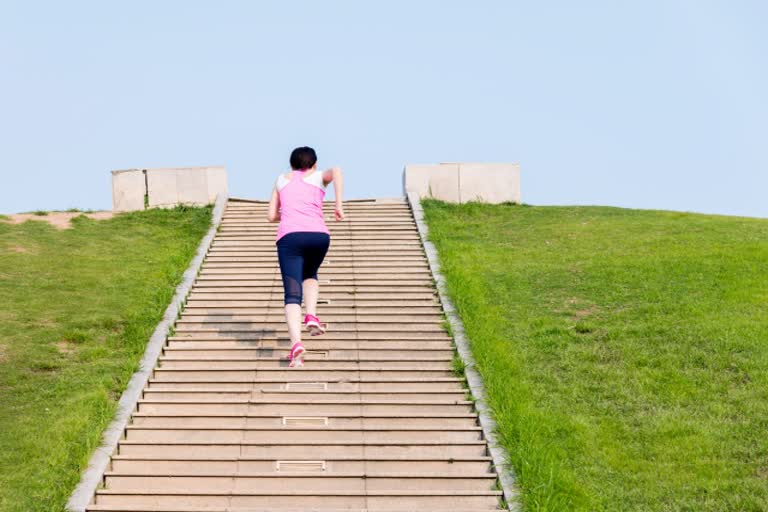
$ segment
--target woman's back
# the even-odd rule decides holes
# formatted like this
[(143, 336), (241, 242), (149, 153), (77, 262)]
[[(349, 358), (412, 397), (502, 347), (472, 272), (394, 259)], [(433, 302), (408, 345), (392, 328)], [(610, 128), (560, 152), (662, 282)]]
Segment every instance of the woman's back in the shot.
[(323, 216), (323, 201), (325, 194), (325, 186), (322, 173), (315, 170), (295, 170), (287, 176), (279, 175), (276, 186), (279, 195), (280, 213), (280, 222), (277, 233), (277, 241), (288, 233), (297, 232), (318, 232), (330, 234)]

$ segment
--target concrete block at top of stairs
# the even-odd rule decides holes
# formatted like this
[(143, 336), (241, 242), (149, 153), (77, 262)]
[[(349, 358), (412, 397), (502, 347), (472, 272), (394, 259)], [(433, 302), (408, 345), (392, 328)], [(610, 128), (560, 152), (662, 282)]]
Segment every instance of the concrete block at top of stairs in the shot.
[(459, 164), (449, 163), (445, 164), (406, 165), (403, 178), (405, 194), (409, 191), (415, 192), (421, 197), (432, 197), (451, 202), (460, 202), (459, 187)]
[(459, 167), (459, 189), (460, 203), (477, 200), (489, 203), (500, 203), (509, 201), (520, 204), (521, 200), (520, 179), (520, 166), (516, 164), (497, 163), (493, 164), (462, 163)]
[(171, 207), (181, 203), (185, 204), (204, 205), (213, 202), (218, 194), (227, 195), (227, 189), (226, 170), (222, 167), (189, 167), (185, 168), (158, 168), (146, 170), (149, 207)]
[(139, 169), (124, 170), (112, 171), (113, 211), (118, 212), (140, 210), (144, 209), (145, 189), (145, 179), (143, 171)]
[(520, 168), (518, 164), (506, 163), (441, 163), (443, 164), (413, 165), (406, 165), (403, 176), (404, 194), (415, 193), (421, 198), (435, 198), (450, 202), (462, 203), (470, 201), (480, 201), (490, 203), (512, 202), (521, 203), (520, 176)]
[(227, 196), (228, 190), (228, 186), (226, 169), (223, 167), (207, 167), (208, 191), (208, 202), (215, 202), (217, 195), (222, 194)]
[(148, 200), (148, 207), (172, 207), (178, 204), (204, 205), (214, 203), (218, 195), (227, 196), (227, 182), (226, 169), (222, 167), (186, 167), (184, 168), (164, 168), (117, 170), (112, 172), (113, 196), (113, 211), (126, 211), (141, 210), (145, 208), (145, 196)]

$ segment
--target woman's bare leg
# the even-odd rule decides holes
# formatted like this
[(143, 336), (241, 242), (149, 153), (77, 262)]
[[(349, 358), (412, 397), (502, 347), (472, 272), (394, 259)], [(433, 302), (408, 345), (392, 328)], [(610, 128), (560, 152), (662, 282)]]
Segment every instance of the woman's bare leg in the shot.
[(303, 280), (303, 296), (307, 314), (317, 316), (317, 303), (319, 295), (319, 284), (317, 279), (311, 278)]
[(301, 306), (298, 304), (285, 304), (285, 312), (288, 329), (289, 334), (292, 346), (301, 341), (301, 327), (302, 323), (301, 312)]

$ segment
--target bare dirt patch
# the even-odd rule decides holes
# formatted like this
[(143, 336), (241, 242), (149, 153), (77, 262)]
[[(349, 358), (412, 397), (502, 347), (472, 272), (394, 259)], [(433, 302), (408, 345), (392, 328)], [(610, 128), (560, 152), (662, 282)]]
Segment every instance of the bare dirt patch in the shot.
[(7, 215), (3, 220), (11, 222), (13, 224), (19, 224), (29, 220), (44, 221), (49, 223), (59, 229), (67, 229), (71, 228), (71, 220), (76, 217), (83, 215), (95, 220), (104, 220), (112, 218), (115, 214), (111, 211), (99, 211), (90, 213), (74, 212), (51, 212), (43, 216), (32, 213), (23, 213)]
[(52, 328), (58, 326), (57, 322), (48, 318), (38, 317), (31, 322), (34, 326), (44, 328)]
[(27, 248), (19, 245), (14, 245), (10, 247), (10, 251), (18, 253), (28, 253), (31, 251)]
[(59, 341), (55, 343), (55, 345), (58, 351), (63, 354), (67, 354), (72, 353), (75, 349), (74, 344), (68, 341)]
[(591, 316), (600, 312), (600, 309), (595, 305), (585, 300), (577, 298), (569, 298), (565, 300), (565, 307), (556, 307), (554, 311), (569, 316), (575, 320), (580, 320)]
[(592, 315), (598, 311), (598, 308), (593, 306), (588, 308), (577, 310), (572, 313), (573, 316), (578, 319), (584, 318)]

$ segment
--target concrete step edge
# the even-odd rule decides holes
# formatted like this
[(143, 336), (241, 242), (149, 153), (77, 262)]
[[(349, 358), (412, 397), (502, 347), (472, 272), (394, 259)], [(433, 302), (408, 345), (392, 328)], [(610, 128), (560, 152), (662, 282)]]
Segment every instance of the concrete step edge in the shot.
[[(304, 358), (309, 361), (314, 360), (321, 360), (327, 362), (400, 362), (405, 361), (414, 362), (448, 362), (453, 359), (449, 357), (421, 358), (419, 357), (395, 358), (374, 357), (370, 358), (365, 358), (359, 357), (354, 359), (334, 358), (312, 357), (314, 352), (325, 352), (339, 349), (327, 349), (319, 350), (308, 348)], [(270, 362), (286, 360), (283, 356), (274, 357), (235, 357), (219, 358), (191, 357), (183, 358), (164, 355), (159, 357), (159, 361), (175, 361), (198, 362), (214, 361), (218, 362), (237, 361)], [(359, 350), (347, 350), (356, 352)], [(281, 350), (276, 348), (275, 350)]]
[(304, 491), (300, 490), (275, 492), (267, 490), (240, 490), (234, 489), (224, 494), (217, 491), (204, 491), (193, 489), (153, 493), (140, 490), (123, 490), (115, 491), (108, 489), (99, 489), (96, 494), (163, 496), (243, 496), (399, 496), (403, 497), (418, 496), (501, 496), (503, 492), (494, 490), (482, 491), (478, 490), (430, 491), (418, 491), (414, 490), (400, 491), (382, 491), (376, 490), (354, 491)]
[(478, 432), (482, 430), (481, 426), (467, 427), (443, 427), (439, 428), (421, 427), (415, 427), (405, 428), (401, 427), (383, 428), (357, 427), (326, 427), (326, 426), (310, 428), (306, 427), (294, 427), (290, 426), (282, 427), (257, 427), (253, 426), (231, 427), (214, 427), (176, 426), (172, 427), (164, 426), (149, 426), (130, 424), (125, 427), (128, 430), (150, 430), (193, 431), (246, 431), (281, 432), (287, 431), (298, 432), (315, 432), (319, 430), (326, 432), (442, 432), (446, 431), (457, 432)]
[(357, 446), (361, 447), (368, 446), (486, 446), (486, 440), (464, 441), (417, 441), (413, 442), (403, 441), (394, 441), (388, 442), (378, 441), (374, 442), (342, 441), (331, 441), (315, 440), (311, 442), (267, 443), (260, 441), (253, 441), (245, 440), (233, 442), (221, 441), (216, 442), (187, 440), (183, 441), (137, 441), (125, 439), (120, 439), (120, 445), (147, 446), (159, 447), (170, 446), (258, 446), (285, 447), (299, 447), (336, 446), (340, 447)]
[(388, 371), (425, 373), (430, 372), (440, 372), (453, 371), (449, 368), (444, 369), (439, 368), (403, 367), (386, 368), (384, 367), (362, 368), (332, 367), (326, 367), (314, 369), (306, 366), (302, 368), (272, 367), (252, 368), (230, 367), (219, 367), (201, 366), (202, 367), (174, 368), (155, 367), (154, 371), (171, 372), (210, 371), (218, 372), (227, 371), (235, 371), (240, 372), (247, 371), (252, 372), (256, 371), (263, 372), (270, 372), (291, 370), (291, 373), (295, 373), (317, 371), (369, 372), (377, 372)]
[[(335, 412), (321, 415), (330, 419), (335, 418), (387, 419), (400, 419), (404, 420), (413, 419), (465, 418), (475, 418), (478, 416), (474, 413), (411, 413), (413, 412), (384, 415), (380, 413), (372, 414), (348, 413)], [(141, 411), (133, 412), (133, 417), (157, 418), (221, 418), (225, 417), (232, 418), (267, 418), (274, 419), (283, 418), (283, 414), (236, 413), (209, 413), (201, 414), (179, 413), (146, 413)]]
[[(414, 382), (418, 383), (423, 382), (465, 382), (461, 377), (424, 377), (417, 380), (409, 378), (397, 378), (393, 377), (388, 379), (335, 379), (321, 380), (330, 384), (343, 383), (348, 383), (352, 384), (361, 383), (391, 383)], [(263, 379), (254, 379), (247, 384), (281, 384), (299, 382), (304, 382), (311, 383), (320, 382), (317, 380), (307, 380)], [(191, 381), (185, 380), (161, 380), (151, 377), (149, 383), (157, 383), (170, 384), (177, 383), (186, 384)], [(194, 384), (201, 384), (207, 382), (219, 384), (231, 383), (234, 384), (242, 384), (243, 382), (238, 380), (228, 381), (217, 380), (213, 381), (195, 380)]]
[[(375, 509), (361, 508), (317, 508), (313, 507), (305, 508), (295, 508), (273, 507), (268, 508), (256, 507), (206, 507), (204, 510), (199, 507), (178, 507), (174, 506), (170, 507), (160, 506), (148, 508), (145, 506), (127, 506), (92, 504), (87, 507), (85, 511), (102, 512), (203, 512), (249, 512), (364, 512), (424, 512), (423, 508), (416, 509), (392, 508), (386, 508), (376, 507)], [(451, 512), (497, 512), (501, 509), (475, 508), (451, 508)]]
[(151, 472), (139, 473), (120, 471), (105, 471), (104, 477), (151, 477), (155, 476), (160, 477), (196, 477), (237, 478), (347, 478), (351, 479), (368, 478), (390, 478), (395, 479), (400, 478), (437, 479), (485, 479), (492, 480), (497, 478), (497, 474), (488, 472), (484, 473), (439, 473), (435, 472), (413, 473), (366, 472), (362, 473), (336, 473), (325, 471), (319, 473), (302, 471), (290, 472), (259, 472), (253, 473), (241, 472), (211, 473), (184, 473), (174, 472), (170, 474), (166, 472)]
[[(438, 400), (389, 401), (369, 400), (346, 401), (342, 400), (317, 400), (307, 405), (385, 405), (389, 406), (398, 405), (471, 405), (475, 402), (464, 400), (446, 400), (442, 401)], [(198, 399), (189, 401), (174, 399), (161, 399), (139, 398), (137, 403), (156, 404), (197, 404), (201, 405), (214, 404), (253, 404), (276, 405), (283, 404), (296, 405), (296, 401), (280, 400), (223, 399), (219, 399), (206, 401)]]
[[(407, 350), (422, 352), (452, 352), (452, 347), (443, 348), (437, 347), (415, 347), (411, 349), (399, 347), (345, 347), (323, 348), (314, 347), (307, 350), (318, 351), (360, 352), (385, 351), (397, 352)], [(226, 352), (252, 351), (257, 350), (265, 351), (266, 350), (277, 350), (288, 349), (288, 347), (261, 347), (257, 346), (249, 347), (206, 347), (202, 348), (186, 347), (171, 347), (167, 346), (163, 348), (165, 352), (180, 352), (197, 351)]]
[[(409, 461), (422, 462), (443, 462), (447, 461), (464, 462), (492, 462), (492, 456), (462, 456), (438, 458), (436, 457), (417, 457), (411, 456), (384, 458), (382, 457), (362, 457), (326, 456), (323, 460), (329, 461), (362, 462), (405, 462)], [(161, 461), (200, 461), (223, 462), (250, 461), (276, 461), (275, 457), (237, 456), (239, 457), (211, 457), (207, 456), (191, 457), (174, 457), (152, 458), (144, 456), (135, 456), (116, 454), (111, 457), (115, 460), (132, 461), (138, 461), (142, 460), (154, 462)]]
[(432, 395), (451, 395), (462, 394), (465, 389), (424, 391), (420, 390), (372, 391), (348, 390), (323, 390), (281, 389), (253, 389), (247, 390), (233, 389), (229, 390), (215, 389), (205, 389), (183, 390), (164, 389), (156, 390), (145, 388), (144, 392), (159, 393), (186, 393), (195, 394), (214, 393), (218, 394), (225, 393), (254, 394), (280, 394), (288, 396), (297, 394), (306, 395), (326, 395), (330, 394), (337, 395), (385, 395), (389, 396), (396, 395), (407, 395), (414, 394), (423, 395), (427, 394)]

